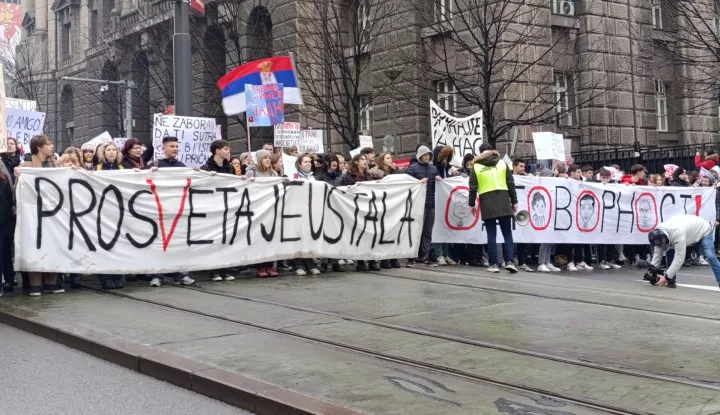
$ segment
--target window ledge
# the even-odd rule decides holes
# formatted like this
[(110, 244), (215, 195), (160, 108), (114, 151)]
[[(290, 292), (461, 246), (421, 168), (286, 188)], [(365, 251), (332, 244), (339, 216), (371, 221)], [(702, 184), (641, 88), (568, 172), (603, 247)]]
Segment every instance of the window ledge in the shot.
[(421, 29), (421, 36), (424, 38), (442, 35), (452, 32), (453, 26), (452, 18), (446, 20), (433, 22), (432, 24), (426, 26)]
[(656, 41), (669, 42), (674, 42), (673, 37), (671, 36), (662, 29), (653, 28), (652, 33), (652, 39)]
[(562, 15), (552, 14), (551, 21), (552, 26), (579, 29), (579, 19), (575, 16), (568, 16)]

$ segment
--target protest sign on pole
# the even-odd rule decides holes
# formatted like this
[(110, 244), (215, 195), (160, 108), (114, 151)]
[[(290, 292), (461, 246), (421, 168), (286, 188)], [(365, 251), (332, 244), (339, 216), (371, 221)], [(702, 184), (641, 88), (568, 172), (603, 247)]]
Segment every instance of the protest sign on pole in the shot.
[(301, 130), (298, 145), (298, 152), (301, 154), (310, 152), (316, 154), (320, 153), (324, 153), (323, 130), (318, 130), (312, 129), (310, 130)]
[(463, 157), (467, 154), (479, 155), (484, 135), (483, 113), (480, 111), (467, 117), (461, 118), (454, 117), (445, 112), (438, 104), (430, 99), (430, 122), (432, 142), (432, 148), (439, 146), (453, 146), (454, 152), (453, 165), (461, 166)]
[(564, 160), (567, 166), (569, 166), (574, 163), (573, 162), (573, 158), (571, 154), (572, 150), (572, 139), (567, 139), (567, 138), (563, 140), (564, 150)]
[(162, 143), (164, 137), (172, 136), (177, 137), (179, 144), (178, 160), (182, 162), (189, 167), (194, 167), (203, 165), (210, 156), (210, 145), (216, 138), (216, 119), (208, 118), (168, 115), (156, 114), (154, 118), (153, 131), (153, 145), (155, 153), (155, 159), (163, 158)]
[(283, 84), (274, 83), (272, 84), (255, 85), (245, 84), (245, 92), (247, 117), (248, 127), (272, 126), (284, 123)]
[(125, 143), (129, 138), (125, 137), (116, 137), (112, 139), (114, 140), (113, 141), (120, 150), (121, 152), (124, 147)]
[(101, 144), (106, 142), (110, 142), (114, 141), (111, 135), (106, 131), (104, 131), (104, 132), (90, 140), (87, 144), (88, 144), (92, 145), (94, 149), (95, 148)]
[(7, 142), (8, 132), (6, 122), (7, 122), (6, 99), (4, 76), (4, 69), (2, 65), (0, 65), (0, 153), (7, 152)]
[(282, 153), (283, 171), (284, 175), (290, 178), (293, 178), (297, 171), (296, 166), (297, 157), (292, 156)]
[(12, 98), (6, 97), (6, 101), (5, 105), (7, 108), (11, 108), (20, 109), (28, 111), (37, 111), (37, 102), (35, 101)]
[(359, 147), (360, 149), (365, 148), (374, 148), (373, 136), (360, 135), (359, 138)]
[(284, 123), (276, 125), (274, 129), (274, 146), (279, 147), (288, 148), (286, 147), (298, 146), (298, 142), (300, 137), (300, 123), (292, 122), (284, 122)]
[(113, 171), (86, 172), (69, 169), (21, 168), (16, 195), (18, 202), (16, 234), (24, 236), (15, 240), (15, 266), (18, 271), (109, 274), (148, 274), (225, 268), (286, 259), (314, 257), (363, 260), (377, 260), (413, 257), (417, 255), (423, 221), (426, 184), (406, 175), (391, 175), (380, 181), (363, 182), (341, 191), (322, 181), (295, 181), (290, 185), (282, 178), (258, 178), (252, 181), (229, 175), (210, 177), (209, 173), (181, 168), (162, 168), (155, 172)]
[(350, 150), (349, 154), (351, 159), (357, 155), (362, 151), (363, 147), (359, 147), (353, 150)]
[(30, 152), (29, 142), (32, 137), (43, 133), (45, 118), (45, 113), (29, 111), (13, 108), (6, 108), (6, 121), (7, 137), (14, 138), (17, 142), (18, 148), (21, 153)]
[(563, 135), (550, 132), (533, 132), (532, 135), (536, 153), (537, 160), (556, 160), (564, 162), (565, 160), (565, 153)]
[[(514, 176), (519, 210), (529, 211), (530, 223), (525, 226), (513, 225), (513, 241), (524, 243), (556, 243), (560, 241), (581, 241), (586, 244), (613, 244), (648, 245), (648, 233), (662, 222), (674, 216), (687, 214), (700, 216), (715, 225), (715, 189), (700, 187), (656, 187), (593, 183), (574, 180), (528, 176)], [(482, 220), (470, 213), (468, 178), (454, 177), (437, 182), (435, 194), (435, 222), (432, 239), (433, 243), (457, 243), (486, 244), (487, 238)], [(475, 204), (482, 210), (478, 197)], [(498, 232), (498, 243), (503, 241)]]

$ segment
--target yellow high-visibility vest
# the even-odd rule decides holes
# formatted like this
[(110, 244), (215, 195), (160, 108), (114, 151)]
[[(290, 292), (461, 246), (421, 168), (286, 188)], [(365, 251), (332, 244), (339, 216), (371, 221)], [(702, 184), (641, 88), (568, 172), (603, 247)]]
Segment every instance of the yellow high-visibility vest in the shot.
[(477, 163), (474, 164), (474, 171), (476, 175), (478, 186), (478, 194), (483, 194), (491, 191), (500, 190), (508, 190), (506, 178), (508, 168), (505, 162), (501, 160), (494, 166), (487, 166)]
[[(96, 168), (97, 171), (101, 171), (102, 169), (102, 163), (100, 164), (98, 164)], [(119, 169), (124, 169), (124, 167), (120, 164), (118, 164), (118, 169), (121, 170)]]

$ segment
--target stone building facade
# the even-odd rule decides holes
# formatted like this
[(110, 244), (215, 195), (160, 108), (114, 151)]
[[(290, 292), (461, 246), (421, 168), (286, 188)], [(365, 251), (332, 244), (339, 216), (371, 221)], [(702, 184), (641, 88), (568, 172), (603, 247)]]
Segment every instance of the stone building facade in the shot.
[[(518, 155), (532, 155), (532, 131), (558, 131), (573, 139), (573, 150), (631, 146), (636, 142), (643, 147), (707, 142), (719, 139), (718, 107), (715, 89), (691, 84), (698, 63), (676, 62), (677, 46), (673, 41), (687, 29), (669, 13), (664, 13), (660, 0), (530, 0), (520, 6), (533, 11), (531, 21), (517, 20), (519, 25), (531, 25), (541, 35), (519, 48), (510, 61), (533, 66), (522, 79), (499, 75), (493, 79), (509, 82), (493, 114), (499, 122), (548, 112), (547, 122), (515, 126), (497, 141), (503, 151), (516, 136)], [(69, 77), (113, 80), (132, 79), (138, 87), (133, 92), (134, 136), (150, 143), (152, 116), (173, 104), (172, 61), (172, 30), (173, 2), (154, 0), (22, 0), (24, 40), (18, 50), (18, 82), (11, 95), (38, 101), (40, 110), (47, 112), (46, 130), (56, 139), (58, 148), (79, 144), (106, 130), (115, 135), (124, 134), (123, 88), (63, 80)], [(431, 56), (426, 47), (443, 48), (468, 34), (454, 29), (433, 29), (420, 9), (399, 6), (388, 25), (375, 33), (362, 57), (372, 61), (359, 80), (359, 131), (374, 137), (376, 150), (411, 155), (418, 144), (429, 143), (428, 99), (435, 99), (449, 112), (469, 114), (479, 109), (453, 81), (454, 71), (471, 74), (475, 66), (460, 52), (432, 65), (447, 68), (447, 76), (440, 76), (442, 69), (429, 76), (413, 59)], [(218, 0), (207, 2), (205, 16), (192, 18), (194, 115), (218, 118), (235, 154), (246, 150), (246, 131), (236, 117), (224, 117), (215, 83), (222, 75), (240, 63), (268, 56), (291, 53), (303, 63), (301, 7), (303, 0)], [(314, 111), (308, 97), (305, 108), (290, 108), (285, 119), (299, 122), (305, 127), (325, 129), (333, 150), (346, 152), (351, 146)], [(474, 0), (431, 0), (432, 17), (460, 28), (459, 13)], [(261, 129), (253, 140), (253, 150), (271, 138), (271, 133)], [(389, 81), (392, 85), (379, 92), (372, 89)], [(301, 72), (317, 70), (299, 63)], [(511, 30), (501, 41), (512, 42)], [(549, 91), (548, 98), (541, 98), (539, 91)], [(478, 89), (465, 80), (462, 87)], [(713, 22), (712, 11), (706, 18)]]

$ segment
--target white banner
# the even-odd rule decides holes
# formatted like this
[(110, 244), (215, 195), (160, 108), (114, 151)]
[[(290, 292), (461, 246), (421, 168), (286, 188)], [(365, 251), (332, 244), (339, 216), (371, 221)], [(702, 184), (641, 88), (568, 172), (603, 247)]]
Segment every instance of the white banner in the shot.
[(158, 273), (215, 269), (292, 258), (336, 258), (374, 260), (415, 257), (417, 253), (422, 227), (426, 185), (406, 175), (392, 175), (379, 182), (365, 182), (347, 189), (335, 188), (321, 181), (291, 181), (280, 178), (259, 178), (253, 181), (222, 174), (211, 176), (206, 172), (176, 168), (137, 172), (131, 170), (95, 172), (91, 173), (62, 168), (48, 169), (22, 167), (17, 190), (17, 235), (15, 249), (16, 269), (26, 271), (76, 273)]
[[(518, 210), (528, 210), (531, 222), (524, 227), (513, 223), (513, 238), (515, 242), (536, 243), (648, 244), (647, 234), (661, 222), (679, 214), (691, 214), (700, 216), (715, 224), (715, 188), (629, 186), (617, 184), (590, 183), (558, 178), (540, 178), (532, 176), (514, 176), (518, 199)], [(486, 244), (487, 239), (482, 220), (470, 214), (468, 203), (468, 179), (459, 177), (445, 179), (436, 183), (436, 199), (435, 221), (432, 238), (434, 243), (459, 243)], [(503, 241), (498, 228), (498, 243)]]
[(169, 115), (155, 114), (153, 128), (153, 145), (155, 152), (155, 159), (163, 158), (162, 143), (163, 138), (169, 136), (173, 136), (178, 138), (179, 145), (178, 160), (182, 162), (189, 167), (194, 167), (203, 165), (210, 156), (210, 145), (216, 138), (216, 120), (211, 118), (192, 117)]
[(37, 111), (37, 101), (26, 100), (14, 98), (10, 98), (6, 97), (6, 108), (12, 108), (21, 109), (29, 111)]
[(7, 151), (7, 136), (8, 138), (6, 123), (7, 118), (5, 82), (4, 79), (4, 68), (0, 64), (0, 153), (3, 153)]
[(301, 130), (299, 139), (298, 148), (298, 152), (301, 154), (309, 152), (316, 154), (324, 153), (323, 130)]
[(300, 123), (292, 122), (285, 122), (274, 127), (274, 147), (281, 147), (285, 148), (295, 146), (297, 147), (301, 131)]
[(6, 110), (6, 125), (8, 137), (15, 138), (22, 153), (30, 152), (29, 142), (32, 137), (43, 133), (45, 118), (45, 113), (29, 111), (7, 107)]
[(104, 132), (90, 140), (90, 141), (86, 143), (89, 144), (93, 146), (93, 148), (97, 148), (97, 146), (106, 142), (113, 142), (113, 139), (109, 132), (105, 131)]
[(430, 99), (430, 115), (432, 142), (433, 149), (439, 145), (453, 147), (455, 153), (454, 164), (461, 166), (464, 155), (468, 154), (479, 155), (480, 153), (479, 149), (483, 141), (483, 134), (484, 128), (482, 110), (465, 118), (457, 118), (450, 115), (434, 102)]

